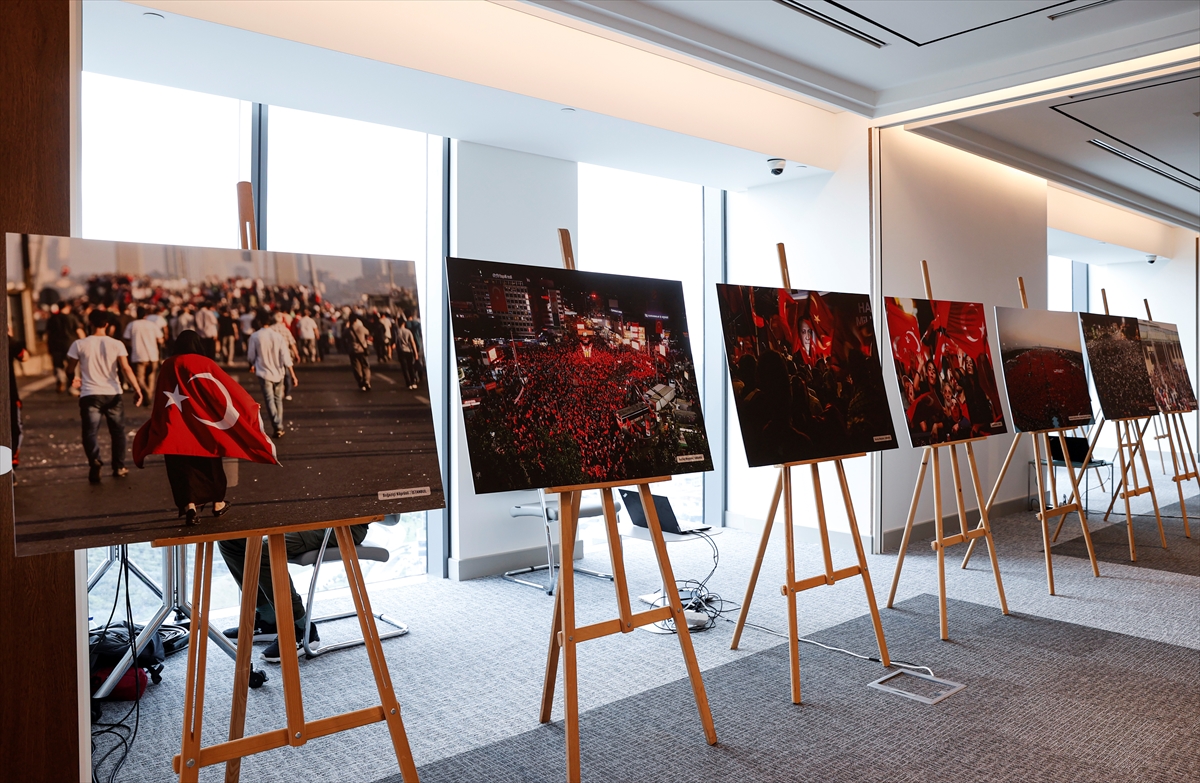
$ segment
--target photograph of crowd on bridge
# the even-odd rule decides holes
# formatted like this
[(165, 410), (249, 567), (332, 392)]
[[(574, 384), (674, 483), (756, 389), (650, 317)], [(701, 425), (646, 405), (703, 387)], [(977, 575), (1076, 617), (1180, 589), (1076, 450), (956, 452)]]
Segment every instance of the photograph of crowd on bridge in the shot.
[(1177, 327), (1168, 323), (1139, 320), (1139, 335), (1145, 355), (1148, 372), (1159, 410), (1164, 413), (1177, 413), (1190, 412), (1197, 409), (1197, 401), (1189, 378)]
[(752, 467), (827, 458), (895, 448), (897, 444), (887, 400), (869, 295), (831, 292), (791, 291), (786, 289), (718, 284), (717, 293), (734, 396), (748, 464)]
[(886, 318), (894, 362), (912, 446), (918, 447), (1003, 433), (1007, 431), (988, 339), (984, 306), (979, 303), (889, 297), (885, 299)]
[(416, 511), (444, 506), (424, 362), (413, 262), (142, 244), (11, 234), (6, 235), (10, 388), (18, 555), (169, 537)]
[(1138, 320), (1134, 318), (1087, 313), (1079, 313), (1088, 363), (1102, 412), (1106, 419), (1113, 420), (1154, 416), (1159, 410), (1147, 368), (1147, 360), (1140, 340)]
[(1078, 313), (995, 307), (1005, 384), (1014, 425), (1017, 431), (1030, 432), (1072, 428), (1092, 424), (1093, 417), (1080, 333)]
[(480, 493), (621, 481), (713, 470), (689, 340), (682, 285), (678, 282), (571, 270), (448, 258), (447, 269), (453, 332), (464, 417), (475, 491)]

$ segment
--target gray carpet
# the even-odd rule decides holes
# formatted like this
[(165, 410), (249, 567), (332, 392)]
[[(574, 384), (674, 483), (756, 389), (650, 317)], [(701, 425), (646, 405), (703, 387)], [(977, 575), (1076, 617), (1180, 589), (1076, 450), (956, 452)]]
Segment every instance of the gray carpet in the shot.
[[(883, 615), (892, 656), (931, 666), (936, 674), (969, 687), (932, 707), (865, 687), (885, 671), (877, 664), (806, 645), (800, 649), (804, 705), (789, 702), (787, 646), (777, 646), (705, 672), (705, 680), (721, 744), (706, 746), (687, 680), (679, 680), (591, 710), (580, 717), (583, 779), (597, 781), (1000, 781), (1144, 781), (1158, 783), (1196, 780), (1200, 774), (1200, 691), (1195, 680), (1200, 651), (1029, 615), (1001, 616), (996, 608), (951, 600), (952, 643), (929, 642), (937, 617), (937, 597), (920, 594)], [(420, 767), (423, 783), (562, 781), (564, 772), (564, 741), (561, 721)], [(875, 643), (869, 617), (863, 616), (813, 634), (816, 640), (858, 651), (872, 651)], [(399, 783), (398, 773), (383, 780)]]
[[(1168, 548), (1164, 550), (1154, 516), (1133, 516), (1134, 532), (1138, 560), (1134, 562), (1130, 560), (1128, 538), (1123, 516), (1115, 513), (1111, 519), (1115, 524), (1093, 529), (1090, 533), (1098, 562), (1116, 563), (1195, 576), (1200, 576), (1200, 516), (1193, 518), (1189, 512), (1189, 521), (1194, 530), (1192, 539), (1185, 537), (1182, 518), (1162, 513), (1161, 517)], [(1052, 546), (1052, 552), (1056, 555), (1089, 559), (1082, 535)]]

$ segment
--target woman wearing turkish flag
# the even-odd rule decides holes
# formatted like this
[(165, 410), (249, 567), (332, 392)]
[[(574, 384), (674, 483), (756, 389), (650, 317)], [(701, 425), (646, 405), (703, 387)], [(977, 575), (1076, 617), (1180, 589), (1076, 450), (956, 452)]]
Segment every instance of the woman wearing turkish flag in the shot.
[(190, 525), (198, 524), (200, 511), (210, 502), (214, 518), (224, 515), (231, 506), (225, 499), (227, 484), (221, 457), (230, 457), (268, 464), (279, 464), (274, 445), (264, 431), (257, 402), (231, 377), (212, 360), (206, 357), (201, 339), (194, 330), (185, 330), (176, 338), (173, 355), (161, 366), (152, 404), (151, 418), (137, 431), (133, 446), (133, 460), (140, 469), (147, 454), (164, 454), (168, 479), (179, 514)]

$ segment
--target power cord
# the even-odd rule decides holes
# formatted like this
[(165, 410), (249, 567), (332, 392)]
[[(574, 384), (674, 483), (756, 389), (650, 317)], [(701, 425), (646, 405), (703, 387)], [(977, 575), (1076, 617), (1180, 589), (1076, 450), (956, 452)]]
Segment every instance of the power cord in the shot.
[[(142, 682), (137, 673), (137, 639), (129, 588), (129, 569), (128, 546), (121, 546), (121, 567), (118, 575), (116, 592), (114, 596), (113, 607), (102, 631), (102, 636), (106, 636), (111, 626), (119, 600), (123, 581), (127, 625), (130, 651), (133, 661), (131, 669), (134, 673), (135, 693), (134, 703), (121, 719), (114, 723), (93, 722), (92, 754), (97, 753), (97, 739), (104, 736), (116, 737), (116, 743), (93, 764), (92, 782), (99, 783), (100, 779), (97, 773), (113, 753), (120, 751), (107, 778), (108, 783), (113, 783), (128, 757), (140, 725), (140, 697), (142, 693)], [(134, 720), (132, 728), (126, 724), (132, 714)]]
[[(675, 586), (678, 593), (688, 596), (686, 600), (681, 599), (685, 611), (702, 613), (708, 618), (704, 625), (696, 627), (689, 626), (689, 632), (699, 632), (713, 628), (725, 613), (737, 608), (738, 606), (723, 599), (717, 594), (707, 588), (707, 584), (719, 565), (719, 550), (712, 536), (700, 531), (693, 531), (692, 535), (700, 536), (708, 543), (712, 551), (713, 565), (707, 575), (701, 580), (676, 580)], [(674, 619), (669, 619), (654, 623), (654, 627), (670, 633), (676, 632)], [(668, 605), (668, 596), (664, 593), (652, 603), (653, 608)]]

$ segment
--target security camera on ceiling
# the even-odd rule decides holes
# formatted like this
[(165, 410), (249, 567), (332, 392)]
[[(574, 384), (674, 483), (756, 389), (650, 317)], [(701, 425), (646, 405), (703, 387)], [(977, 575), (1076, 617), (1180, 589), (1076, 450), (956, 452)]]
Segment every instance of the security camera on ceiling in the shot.
[(1147, 264), (1155, 264), (1158, 259), (1158, 256), (1153, 254), (1147, 254), (1145, 257)]
[(772, 158), (767, 161), (770, 170), (772, 174), (777, 176), (782, 174), (786, 165), (786, 160), (779, 158)]

